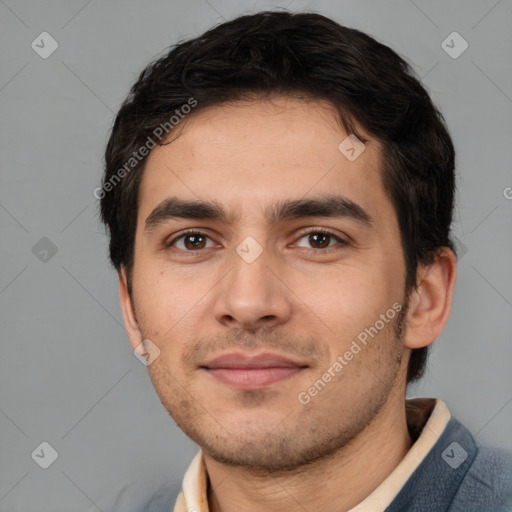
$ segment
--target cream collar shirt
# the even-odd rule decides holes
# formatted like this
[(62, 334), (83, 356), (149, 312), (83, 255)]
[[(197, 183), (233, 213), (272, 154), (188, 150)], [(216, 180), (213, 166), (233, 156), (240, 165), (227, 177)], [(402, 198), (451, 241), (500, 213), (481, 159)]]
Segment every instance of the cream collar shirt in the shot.
[[(419, 435), (401, 462), (373, 492), (359, 504), (352, 508), (349, 512), (382, 512), (390, 505), (412, 474), (425, 458), (443, 432), (451, 417), (450, 413), (444, 402), (438, 399), (421, 398), (406, 400), (406, 414), (408, 426), (412, 436), (416, 438), (413, 431), (417, 431)], [(192, 461), (184, 476), (182, 489), (177, 498), (173, 512), (209, 512), (207, 493), (208, 478), (201, 449)], [(429, 410), (433, 411), (428, 415)]]

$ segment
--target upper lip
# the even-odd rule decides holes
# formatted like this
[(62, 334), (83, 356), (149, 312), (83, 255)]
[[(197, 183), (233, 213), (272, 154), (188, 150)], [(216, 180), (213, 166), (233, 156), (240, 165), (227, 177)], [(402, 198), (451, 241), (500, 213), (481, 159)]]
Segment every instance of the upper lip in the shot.
[(255, 355), (250, 355), (237, 352), (230, 352), (216, 357), (202, 364), (201, 367), (211, 369), (225, 368), (234, 369), (243, 369), (281, 367), (306, 367), (307, 365), (282, 355), (268, 352)]

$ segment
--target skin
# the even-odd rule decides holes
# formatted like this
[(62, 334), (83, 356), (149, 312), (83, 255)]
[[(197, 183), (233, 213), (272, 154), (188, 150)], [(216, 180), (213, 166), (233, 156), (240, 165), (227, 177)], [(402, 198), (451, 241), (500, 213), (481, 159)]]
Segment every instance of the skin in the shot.
[[(125, 268), (119, 272), (120, 298), (127, 332), (133, 349), (148, 338), (160, 349), (160, 355), (147, 369), (163, 405), (186, 434), (202, 448), (209, 478), (208, 506), (215, 511), (349, 510), (372, 492), (390, 474), (411, 447), (405, 415), (406, 371), (410, 350), (431, 344), (448, 321), (456, 270), (455, 256), (448, 248), (441, 251), (433, 266), (418, 269), (418, 287), (410, 294), (403, 335), (398, 337), (396, 316), (306, 405), (297, 400), (298, 393), (308, 390), (349, 347), (358, 334), (376, 322), (395, 302), (405, 306), (405, 266), (396, 214), (380, 180), (380, 161), (384, 148), (361, 130), (368, 139), (364, 153), (351, 162), (337, 148), (346, 136), (330, 103), (278, 96), (268, 100), (243, 101), (213, 107), (188, 115), (171, 143), (151, 150), (141, 184), (135, 243), (132, 297), (128, 294)], [(232, 350), (253, 354), (270, 351), (294, 358), (308, 366), (292, 377), (259, 390), (239, 390), (218, 381), (200, 367), (207, 359)], [(279, 200), (307, 198), (334, 192), (341, 194), (364, 208), (374, 220), (372, 229), (351, 218), (305, 217), (269, 225), (263, 210)], [(216, 200), (234, 217), (232, 224), (212, 220), (170, 219), (145, 234), (144, 223), (155, 207), (170, 195), (189, 200)], [(249, 235), (264, 249), (256, 260), (248, 264), (235, 249)], [(165, 249), (164, 244), (191, 227), (208, 236), (198, 250), (191, 239), (183, 238)], [(319, 232), (313, 228), (326, 228), (335, 235), (315, 244), (309, 235)], [(349, 242), (341, 245), (336, 236)]]

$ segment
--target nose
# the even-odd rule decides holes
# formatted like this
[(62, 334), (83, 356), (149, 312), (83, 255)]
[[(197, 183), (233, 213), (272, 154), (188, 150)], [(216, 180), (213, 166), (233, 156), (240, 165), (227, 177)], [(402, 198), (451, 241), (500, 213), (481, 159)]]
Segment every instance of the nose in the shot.
[(256, 330), (264, 327), (272, 328), (289, 320), (292, 309), (291, 296), (292, 294), (279, 275), (278, 262), (270, 256), (265, 248), (253, 262), (250, 258), (244, 258), (235, 252), (233, 256), (233, 264), (232, 268), (221, 282), (214, 306), (214, 313), (216, 320), (231, 329)]

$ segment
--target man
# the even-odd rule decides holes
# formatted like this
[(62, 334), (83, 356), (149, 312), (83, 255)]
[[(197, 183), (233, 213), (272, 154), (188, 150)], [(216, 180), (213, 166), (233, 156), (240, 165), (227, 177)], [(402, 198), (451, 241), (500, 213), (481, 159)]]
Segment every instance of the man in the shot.
[(146, 357), (150, 378), (165, 408), (184, 432), (201, 447), (186, 474), (173, 511), (248, 512), (294, 510), (377, 511), (497, 511), (512, 510), (512, 458), (506, 451), (477, 447), (471, 435), (451, 414), (441, 399), (405, 400), (407, 384), (422, 376), (428, 348), (447, 324), (456, 276), (456, 258), (450, 236), (454, 191), (454, 148), (441, 116), (409, 67), (395, 52), (364, 34), (312, 13), (261, 12), (222, 24), (195, 39), (179, 44), (144, 70), (118, 113), (106, 151), (106, 170), (101, 190), (101, 216), (110, 233), (110, 257), (119, 274), (120, 297), (126, 328), (133, 349)]

